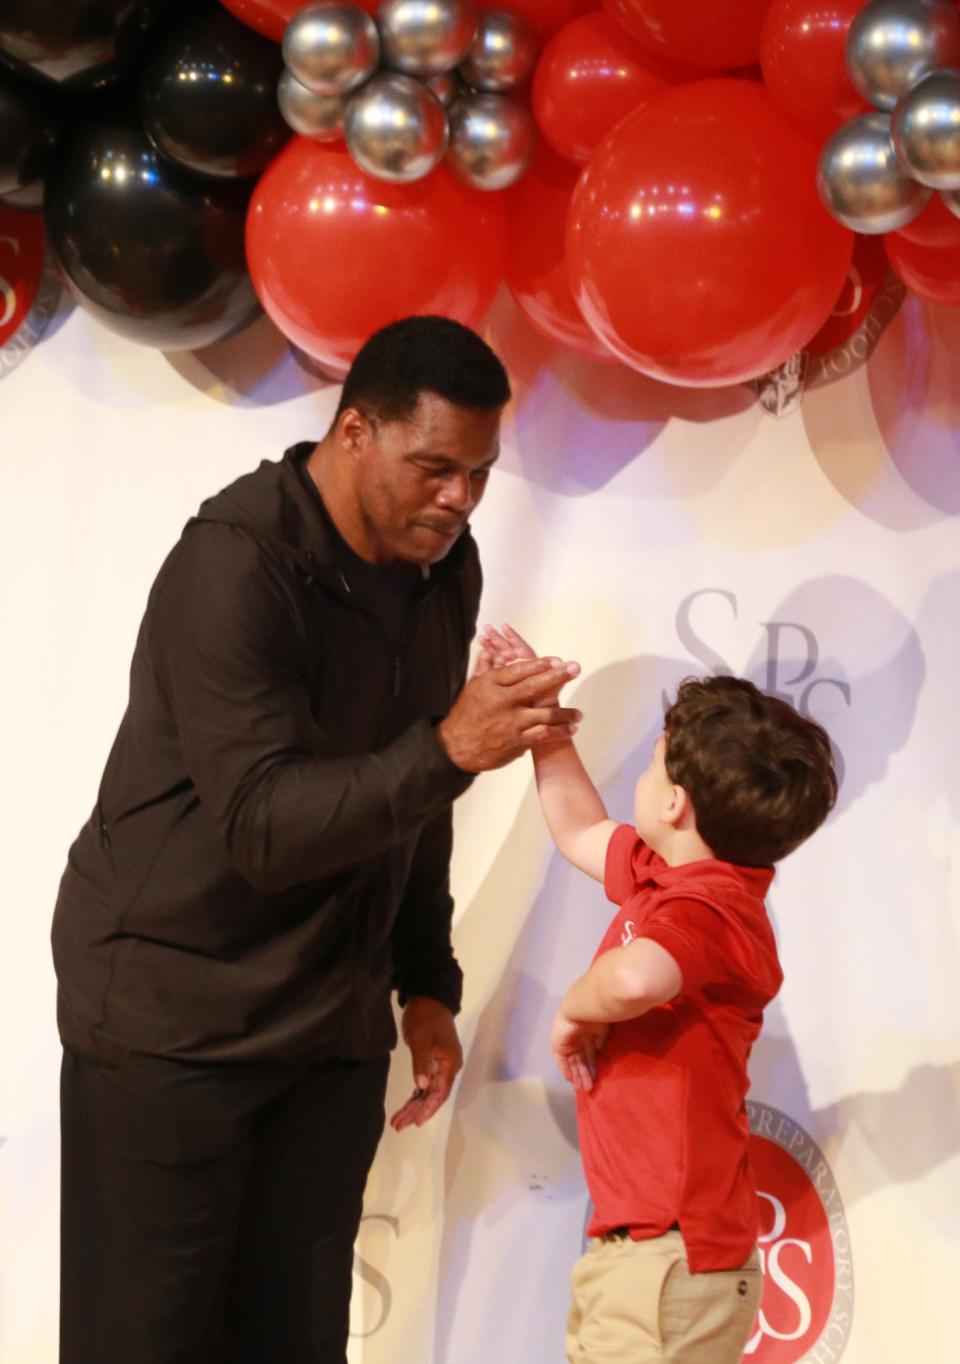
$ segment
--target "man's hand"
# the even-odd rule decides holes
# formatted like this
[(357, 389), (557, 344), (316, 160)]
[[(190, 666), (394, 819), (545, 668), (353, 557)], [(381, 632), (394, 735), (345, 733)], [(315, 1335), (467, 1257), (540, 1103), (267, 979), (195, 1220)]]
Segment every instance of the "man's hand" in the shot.
[(454, 1079), (464, 1062), (452, 1012), (444, 1004), (427, 997), (417, 996), (410, 999), (405, 1007), (402, 1020), (402, 1035), (410, 1050), (415, 1088), (413, 1095), (390, 1119), (391, 1126), (398, 1132), (411, 1125), (420, 1126), (432, 1117), (449, 1096)]
[(559, 1068), (565, 1079), (569, 1081), (575, 1090), (587, 1092), (592, 1089), (596, 1076), (596, 1060), (606, 1041), (610, 1025), (603, 1023), (587, 1023), (571, 1019), (560, 1010), (557, 1015), (552, 1028), (551, 1044)]
[(548, 659), (524, 658), (501, 667), (478, 670), (465, 686), (448, 714), (438, 727), (439, 738), (451, 760), (465, 771), (478, 772), (503, 766), (535, 744), (569, 738), (581, 716), (579, 711), (558, 706), (558, 694), (563, 685), (579, 674), (579, 664)]

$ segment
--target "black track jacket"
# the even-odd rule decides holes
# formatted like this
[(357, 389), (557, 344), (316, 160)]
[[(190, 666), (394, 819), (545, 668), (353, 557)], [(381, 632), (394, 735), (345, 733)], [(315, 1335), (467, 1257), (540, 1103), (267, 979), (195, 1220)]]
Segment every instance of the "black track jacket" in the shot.
[(240, 479), (203, 504), (164, 563), (151, 591), (133, 657), (128, 708), (107, 763), (95, 810), (71, 850), (53, 920), (60, 1034), (68, 1048), (110, 1062), (138, 1053), (205, 1062), (295, 1062), (380, 1055), (396, 1043), (389, 993), (428, 995), (458, 1010), (462, 978), (450, 944), (451, 803), (471, 779), (446, 757), (434, 730), (463, 684), (482, 583), (476, 546), (468, 530), (420, 585), (398, 644), (391, 644), (375, 614), (358, 606), (343, 566), (343, 546), (301, 467), (313, 447), (306, 442)]

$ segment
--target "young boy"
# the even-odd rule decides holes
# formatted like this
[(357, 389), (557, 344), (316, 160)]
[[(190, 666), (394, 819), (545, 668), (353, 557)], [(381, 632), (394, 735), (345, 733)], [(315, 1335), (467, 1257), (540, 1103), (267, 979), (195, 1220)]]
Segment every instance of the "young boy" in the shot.
[[(779, 989), (783, 976), (763, 900), (777, 863), (823, 823), (838, 792), (828, 737), (820, 726), (745, 680), (721, 676), (683, 682), (636, 789), (633, 826), (612, 821), (571, 740), (533, 750), (538, 790), (547, 824), (559, 850), (572, 864), (604, 884), (608, 898), (619, 907), (589, 970), (567, 990), (553, 1026), (552, 1044), (561, 1071), (576, 1090), (581, 1153), (594, 1208), (590, 1247), (574, 1268), (566, 1353), (573, 1364), (738, 1364), (754, 1320), (762, 1288), (757, 1253), (756, 1193), (750, 1171), (745, 1103), (748, 1058), (766, 1006)], [(486, 628), (481, 637), (481, 668), (505, 664), (533, 653), (515, 631)]]

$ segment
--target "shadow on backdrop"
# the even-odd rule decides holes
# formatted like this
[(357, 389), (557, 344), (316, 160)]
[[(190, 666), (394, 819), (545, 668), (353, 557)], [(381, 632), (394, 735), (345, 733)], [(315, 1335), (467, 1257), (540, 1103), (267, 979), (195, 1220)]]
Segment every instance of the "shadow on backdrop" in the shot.
[(337, 381), (323, 374), (292, 348), (287, 340), (266, 315), (262, 314), (253, 324), (232, 336), (196, 351), (166, 352), (165, 358), (174, 370), (198, 391), (215, 400), (231, 406), (250, 407), (269, 406), (322, 390)]
[[(742, 385), (719, 389), (693, 389), (664, 384), (621, 365), (583, 358), (542, 337), (523, 317), (504, 288), (495, 302), (488, 325), (489, 339), (508, 369), (515, 394), (511, 434), (516, 450), (516, 465), (506, 456), (502, 467), (514, 470), (534, 484), (563, 495), (578, 496), (605, 486), (622, 468), (651, 447), (672, 418), (698, 424), (719, 421), (755, 409), (752, 425), (761, 418), (754, 391)], [(727, 451), (716, 449), (715, 433), (711, 433), (710, 459), (701, 465), (700, 489), (712, 486), (746, 438), (742, 433), (738, 442)]]
[(909, 297), (880, 339), (863, 372), (844, 386), (841, 400), (832, 386), (807, 392), (801, 410), (810, 446), (825, 476), (846, 501), (878, 525), (903, 532), (929, 525), (960, 512), (960, 405), (956, 377), (960, 348), (960, 314), (954, 309), (938, 308)]

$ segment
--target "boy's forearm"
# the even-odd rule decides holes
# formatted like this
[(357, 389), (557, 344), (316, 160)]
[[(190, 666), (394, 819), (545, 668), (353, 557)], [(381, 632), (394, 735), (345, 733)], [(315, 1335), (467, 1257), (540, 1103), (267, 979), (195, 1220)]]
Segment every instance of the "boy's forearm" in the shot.
[(538, 792), (545, 819), (551, 834), (561, 853), (583, 832), (608, 819), (607, 811), (599, 794), (583, 765), (572, 740), (533, 750), (533, 755)]
[(621, 949), (614, 949), (599, 958), (584, 975), (569, 988), (560, 1006), (561, 1012), (569, 1018), (582, 1022), (620, 1022), (639, 1016), (651, 1006), (635, 998), (623, 980), (615, 954)]

